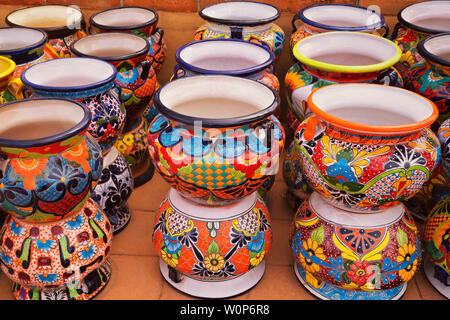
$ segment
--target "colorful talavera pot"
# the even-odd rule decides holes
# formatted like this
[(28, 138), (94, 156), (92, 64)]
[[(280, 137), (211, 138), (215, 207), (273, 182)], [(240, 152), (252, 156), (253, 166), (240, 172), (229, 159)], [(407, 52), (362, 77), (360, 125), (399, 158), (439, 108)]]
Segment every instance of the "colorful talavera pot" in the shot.
[(43, 30), (48, 35), (48, 42), (45, 47), (45, 53), (46, 59), (62, 58), (70, 56), (69, 47), (72, 42), (86, 35), (84, 18), (82, 12), (78, 9), (72, 6), (56, 5), (42, 5), (36, 6), (26, 7), (15, 10), (8, 14), (5, 19), (8, 26), (25, 27)]
[(161, 258), (160, 269), (163, 276), (176, 289), (194, 296), (205, 298), (223, 298), (237, 295), (248, 290), (257, 284), (262, 277), (265, 269), (264, 259), (270, 251), (272, 242), (272, 233), (269, 214), (264, 202), (255, 192), (239, 201), (229, 205), (214, 207), (205, 207), (185, 199), (175, 189), (170, 189), (169, 193), (162, 202), (155, 220), (153, 235), (153, 245)]
[(131, 194), (134, 187), (132, 173), (127, 161), (121, 153), (114, 147), (113, 147), (109, 153), (104, 157), (102, 174), (92, 194), (91, 198), (98, 203), (100, 207), (108, 217), (112, 227), (113, 233), (115, 234), (123, 230), (127, 225), (131, 218), (131, 213), (127, 201)]
[(250, 1), (231, 1), (229, 2), (219, 3), (208, 6), (199, 11), (199, 16), (208, 22), (197, 29), (194, 36), (194, 40), (201, 40), (215, 38), (226, 38), (241, 39), (247, 41), (254, 42), (265, 46), (274, 52), (276, 61), (280, 57), (285, 40), (285, 35), (283, 30), (273, 22), (279, 18), (280, 12), (277, 8), (271, 5), (263, 3)]
[(1, 175), (0, 182), (0, 206), (2, 210), (15, 217), (14, 221), (25, 220), (29, 223), (38, 223), (51, 222), (63, 219), (71, 213), (78, 212), (90, 195), (100, 177), (102, 168), (102, 155), (100, 147), (87, 131), (91, 118), (91, 113), (88, 107), (72, 100), (39, 98), (16, 101), (4, 104), (0, 108), (0, 116), (2, 120), (2, 128), (0, 132)]
[(438, 138), (428, 127), (437, 119), (438, 113), (437, 107), (429, 100), (408, 90), (387, 86), (371, 84), (335, 84), (315, 90), (308, 99), (308, 106), (314, 114), (303, 122), (298, 128), (295, 134), (295, 148), (299, 148), (301, 169), (313, 189), (319, 193), (334, 206), (351, 211), (363, 213), (372, 213), (384, 210), (414, 196), (431, 176), (438, 163), (440, 156), (440, 148)]
[(164, 33), (163, 29), (157, 27), (159, 17), (155, 11), (147, 8), (132, 6), (126, 6), (106, 9), (93, 14), (90, 18), (90, 34), (109, 32), (122, 32), (135, 34), (149, 41), (149, 48), (146, 58), (151, 64), (156, 73), (159, 72), (165, 59), (167, 52), (167, 47), (163, 37)]
[(376, 300), (399, 299), (406, 290), (407, 282), (411, 280), (421, 263), (421, 245), (417, 228), (413, 219), (404, 206), (400, 204), (385, 211), (371, 215), (362, 215), (335, 208), (323, 199), (318, 193), (314, 192), (299, 208), (291, 227), (289, 241), (295, 260), (294, 270), (296, 275), (302, 284), (313, 294), (321, 299), (344, 300)]
[[(272, 114), (279, 104), (279, 98), (273, 90), (262, 83), (244, 78), (218, 75), (201, 75), (193, 77), (179, 78), (164, 85), (158, 90), (154, 98), (154, 104), (160, 113), (152, 122), (148, 131), (149, 150), (155, 166), (166, 181), (184, 196), (193, 201), (209, 205), (220, 205), (236, 201), (254, 192), (277, 172), (281, 154), (284, 146), (284, 132), (281, 124)], [(178, 112), (176, 108), (187, 104), (189, 107)], [(198, 103), (203, 107), (197, 108)]]
[(295, 44), (304, 38), (313, 34), (334, 31), (344, 31), (363, 32), (375, 34), (380, 34), (380, 29), (384, 29), (382, 36), (385, 37), (389, 34), (389, 29), (383, 16), (373, 10), (367, 8), (354, 5), (334, 3), (310, 5), (302, 9), (293, 17), (292, 22), (293, 30), (290, 39), (290, 45), (293, 49)]
[(417, 46), (420, 41), (432, 35), (441, 33), (450, 32), (450, 1), (446, 0), (440, 0), (436, 1), (426, 1), (412, 4), (402, 9), (397, 15), (398, 21), (390, 38), (402, 49), (402, 56), (400, 62), (395, 66), (403, 76), (409, 69), (409, 68), (422, 59), (421, 55), (417, 50)]
[(443, 121), (450, 117), (450, 51), (449, 47), (450, 39), (450, 33), (446, 33), (427, 37), (417, 45), (417, 51), (423, 58), (421, 61), (413, 65), (405, 75), (404, 84), (405, 88), (420, 94), (432, 100), (437, 106), (439, 110), (439, 117), (435, 124), (433, 129), (437, 130)]
[(24, 71), (21, 78), (26, 87), (29, 92), (28, 96), (47, 97), (59, 97), (77, 100), (88, 107), (92, 115), (88, 130), (90, 134), (99, 144), (104, 155), (108, 153), (121, 133), (125, 123), (125, 111), (121, 104), (114, 85), (117, 72), (113, 66), (97, 59), (87, 58), (62, 58), (60, 59), (54, 59), (37, 64)]
[(0, 50), (0, 55), (11, 59), (17, 64), (13, 74), (13, 77), (20, 79), (22, 72), (31, 66), (45, 60), (44, 53), (44, 49), (48, 40), (47, 34), (40, 30), (22, 27), (7, 27), (3, 28), (0, 28), (0, 41), (1, 45)]
[(441, 294), (450, 299), (450, 195), (441, 200), (430, 212), (426, 219), (423, 238), (425, 251), (428, 259), (425, 260), (424, 265), (424, 270), (427, 277), (430, 282)]
[(22, 94), (23, 85), (20, 80), (13, 76), (16, 65), (14, 61), (8, 58), (0, 56), (0, 104), (16, 100), (23, 99), (23, 92)]

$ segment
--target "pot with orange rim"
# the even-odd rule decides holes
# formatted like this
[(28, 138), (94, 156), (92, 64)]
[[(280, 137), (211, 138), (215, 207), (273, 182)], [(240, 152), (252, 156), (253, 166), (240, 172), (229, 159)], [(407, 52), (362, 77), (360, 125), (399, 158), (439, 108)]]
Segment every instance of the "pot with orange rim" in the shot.
[(295, 146), (299, 151), (299, 159), (303, 173), (314, 190), (335, 206), (346, 210), (364, 213), (374, 213), (395, 205), (415, 195), (430, 177), (438, 163), (441, 150), (436, 136), (428, 127), (437, 119), (438, 111), (434, 103), (419, 95), (407, 90), (394, 87), (370, 84), (337, 84), (320, 88), (313, 92), (308, 99), (308, 106), (314, 114), (303, 122), (298, 128), (295, 134)]

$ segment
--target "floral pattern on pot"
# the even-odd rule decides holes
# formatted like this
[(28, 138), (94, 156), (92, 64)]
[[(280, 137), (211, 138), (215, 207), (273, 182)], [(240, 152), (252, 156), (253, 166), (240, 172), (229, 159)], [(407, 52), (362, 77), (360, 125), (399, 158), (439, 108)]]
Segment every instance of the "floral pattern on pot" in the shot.
[(415, 64), (423, 59), (417, 50), (417, 44), (423, 39), (424, 39), (430, 35), (428, 34), (421, 33), (408, 28), (409, 29), (403, 29), (393, 41), (399, 46), (402, 51), (402, 55), (400, 60), (396, 66), (399, 71), (404, 75), (406, 75), (407, 71)]
[(442, 156), (441, 163), (442, 161), (442, 166), (446, 175), (447, 179), (450, 179), (450, 118), (449, 118), (442, 123), (437, 133), (440, 144), (441, 144)]

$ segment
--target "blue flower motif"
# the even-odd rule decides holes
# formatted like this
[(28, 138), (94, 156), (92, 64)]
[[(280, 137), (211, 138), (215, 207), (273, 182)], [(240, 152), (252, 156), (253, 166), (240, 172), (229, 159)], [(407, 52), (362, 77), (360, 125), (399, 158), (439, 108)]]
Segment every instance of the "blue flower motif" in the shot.
[(79, 215), (77, 216), (65, 223), (65, 227), (68, 229), (72, 230), (76, 230), (82, 227), (84, 223), (84, 219), (82, 215)]
[(38, 250), (46, 252), (51, 250), (56, 247), (57, 244), (55, 240), (47, 240), (43, 239), (45, 240), (38, 240), (34, 241), (34, 245)]
[(103, 220), (103, 216), (102, 212), (98, 209), (97, 210), (97, 214), (95, 215), (95, 219), (99, 222), (101, 222)]
[(35, 275), (36, 280), (37, 280), (43, 283), (52, 283), (60, 279), (58, 274), (37, 274), (39, 275)]
[(328, 175), (336, 178), (342, 183), (349, 182), (347, 181), (354, 182), (358, 182), (358, 181), (350, 166), (348, 166), (348, 163), (346, 159), (339, 159), (339, 161), (331, 166), (327, 168), (327, 173)]
[(176, 253), (181, 250), (182, 246), (180, 242), (178, 242), (178, 237), (173, 237), (169, 235), (165, 234), (163, 236), (164, 243), (166, 247), (166, 249), (169, 254), (173, 254)]
[(265, 234), (258, 231), (258, 232), (256, 235), (252, 237), (251, 242), (247, 245), (247, 249), (253, 252), (260, 252), (265, 242)]
[(88, 260), (92, 259), (97, 252), (97, 247), (94, 243), (94, 245), (88, 247), (78, 253), (79, 258), (83, 260)]
[(11, 261), (11, 259), (2, 249), (0, 253), (1, 257), (1, 261), (2, 260), (4, 264), (9, 265), (10, 265)]
[(24, 234), (25, 232), (24, 228), (20, 225), (16, 223), (17, 222), (13, 220), (11, 224), (10, 230), (12, 231), (15, 236), (20, 236)]

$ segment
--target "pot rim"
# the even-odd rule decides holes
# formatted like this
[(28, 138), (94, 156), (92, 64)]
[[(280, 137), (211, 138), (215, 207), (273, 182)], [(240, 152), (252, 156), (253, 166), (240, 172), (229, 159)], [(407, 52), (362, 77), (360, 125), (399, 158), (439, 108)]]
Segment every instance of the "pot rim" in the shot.
[(15, 148), (30, 148), (53, 144), (57, 142), (63, 141), (80, 133), (87, 129), (91, 121), (91, 117), (92, 117), (90, 109), (86, 106), (79, 102), (71, 99), (59, 98), (46, 98), (41, 97), (37, 98), (32, 98), (13, 101), (0, 105), (0, 109), (8, 107), (17, 104), (43, 100), (60, 101), (68, 102), (81, 108), (84, 114), (82, 119), (75, 125), (69, 129), (57, 134), (41, 138), (36, 139), (20, 140), (0, 138), (0, 148), (8, 147)]
[(16, 63), (11, 59), (1, 56), (0, 55), (0, 60), (2, 60), (10, 65), (5, 71), (1, 72), (0, 73), (0, 79), (2, 79), (9, 76), (9, 75), (13, 73), (16, 67)]
[[(154, 104), (157, 110), (170, 119), (184, 124), (194, 126), (197, 122), (201, 122), (203, 127), (210, 128), (229, 128), (242, 126), (263, 120), (271, 115), (279, 105), (279, 98), (275, 91), (265, 84), (257, 81), (244, 78), (224, 75), (195, 75), (197, 76), (179, 78), (165, 84), (158, 89), (154, 97)], [(161, 92), (165, 90), (167, 87), (176, 85), (177, 82), (184, 81), (196, 81), (192, 79), (198, 79), (203, 77), (203, 78), (215, 78), (213, 77), (227, 79), (234, 81), (250, 82), (259, 86), (265, 90), (270, 90), (273, 96), (273, 101), (270, 105), (259, 111), (254, 113), (237, 117), (215, 119), (217, 118), (204, 118), (185, 115), (172, 110), (161, 101)]]
[(304, 23), (321, 29), (339, 31), (354, 31), (375, 30), (380, 28), (385, 25), (385, 19), (383, 15), (379, 14), (376, 11), (372, 10), (371, 11), (381, 18), (379, 22), (369, 25), (360, 26), (354, 27), (344, 27), (328, 25), (317, 22), (313, 20), (308, 19), (305, 15), (305, 11), (312, 8), (326, 6), (330, 6), (335, 7), (339, 6), (344, 7), (350, 7), (367, 11), (371, 9), (360, 6), (351, 4), (335, 3), (326, 3), (324, 4), (317, 4), (308, 6), (300, 10), (298, 14), (299, 19)]
[[(326, 122), (353, 132), (366, 133), (374, 135), (384, 135), (405, 134), (418, 131), (429, 126), (436, 121), (439, 115), (439, 111), (435, 104), (431, 100), (416, 93), (403, 88), (393, 87), (377, 84), (353, 83), (339, 83), (319, 88), (310, 94), (307, 101), (308, 106), (317, 118)], [(428, 117), (423, 120), (407, 124), (386, 126), (378, 125), (372, 125), (359, 123), (347, 120), (334, 116), (323, 110), (313, 101), (316, 94), (325, 90), (329, 90), (332, 88), (338, 86), (358, 86), (370, 88), (371, 87), (383, 88), (387, 90), (397, 90), (409, 95), (425, 101), (432, 107), (433, 111)]]
[[(205, 74), (226, 75), (239, 76), (243, 76), (255, 73), (263, 70), (270, 66), (274, 62), (275, 58), (274, 54), (271, 50), (267, 50), (264, 46), (258, 44), (243, 40), (229, 38), (231, 39), (207, 39), (196, 41), (191, 42), (184, 45), (178, 48), (175, 54), (175, 60), (184, 68), (197, 73)], [(210, 42), (232, 42), (241, 43), (247, 45), (258, 47), (262, 49), (269, 54), (269, 59), (266, 61), (257, 65), (248, 68), (229, 70), (224, 71), (220, 70), (211, 70), (197, 67), (183, 60), (181, 56), (181, 52), (186, 48), (193, 46), (200, 43), (207, 43)]]
[(412, 29), (419, 32), (429, 34), (433, 34), (444, 33), (449, 32), (449, 30), (445, 30), (433, 29), (419, 26), (407, 21), (404, 17), (403, 19), (402, 13), (409, 8), (413, 6), (419, 5), (423, 5), (425, 3), (434, 3), (440, 1), (444, 2), (448, 2), (448, 0), (434, 0), (430, 1), (425, 1), (411, 4), (405, 7), (397, 13), (397, 18), (399, 21), (404, 27)]
[[(331, 72), (354, 73), (364, 73), (381, 71), (389, 68), (396, 64), (401, 58), (402, 52), (398, 45), (391, 41), (380, 36), (361, 32), (339, 31), (330, 32), (320, 33), (304, 38), (298, 42), (296, 44), (293, 49), (293, 54), (297, 60), (306, 65), (319, 69)], [(373, 37), (379, 41), (383, 41), (390, 46), (395, 47), (396, 53), (392, 58), (375, 64), (365, 65), (342, 65), (327, 63), (309, 58), (300, 53), (298, 48), (306, 42), (308, 41), (312, 41), (316, 38), (333, 36), (333, 34), (345, 34), (353, 36)]]
[[(117, 6), (119, 7), (108, 8), (97, 12), (92, 15), (89, 20), (90, 25), (97, 28), (104, 30), (133, 30), (142, 28), (153, 25), (157, 23), (159, 19), (159, 17), (156, 11), (152, 9), (138, 6)], [(132, 25), (126, 26), (111, 26), (102, 24), (94, 21), (95, 17), (103, 13), (110, 11), (117, 10), (127, 9), (130, 8), (134, 8), (149, 11), (154, 14), (154, 18), (149, 21), (139, 24)]]
[(430, 40), (445, 36), (450, 38), (450, 32), (445, 32), (447, 33), (442, 33), (431, 36), (428, 37), (420, 41), (417, 46), (417, 49), (420, 55), (424, 57), (427, 60), (429, 60), (443, 66), (450, 66), (450, 61), (449, 59), (445, 59), (428, 51), (425, 46), (427, 42), (431, 41)]
[(0, 55), (5, 55), (13, 53), (15, 55), (21, 54), (22, 53), (27, 52), (32, 49), (40, 47), (46, 44), (48, 40), (48, 38), (47, 33), (43, 31), (40, 29), (35, 29), (27, 27), (19, 26), (12, 26), (8, 27), (0, 27), (0, 32), (6, 29), (10, 30), (14, 29), (31, 30), (42, 34), (43, 38), (29, 45), (15, 49), (0, 49)]
[[(208, 21), (226, 25), (231, 26), (254, 26), (263, 25), (272, 22), (276, 20), (280, 17), (280, 10), (276, 7), (272, 5), (265, 3), (254, 1), (231, 1), (229, 2), (225, 2), (213, 4), (202, 8), (199, 12), (200, 17)], [(244, 3), (244, 4), (248, 3), (257, 4), (263, 6), (270, 7), (276, 10), (276, 14), (274, 16), (263, 19), (236, 20), (230, 19), (212, 17), (204, 13), (204, 11), (212, 7), (220, 5), (226, 5), (232, 3)]]

